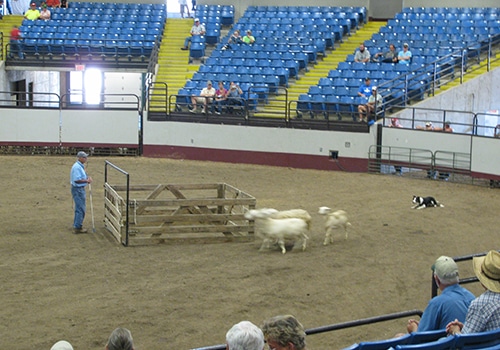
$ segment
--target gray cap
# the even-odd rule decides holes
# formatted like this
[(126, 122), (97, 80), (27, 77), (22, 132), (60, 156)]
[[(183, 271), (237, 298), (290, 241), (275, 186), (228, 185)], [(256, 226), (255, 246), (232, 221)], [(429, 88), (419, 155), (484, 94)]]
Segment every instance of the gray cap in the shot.
[(77, 154), (77, 158), (88, 158), (88, 154), (82, 151), (79, 151)]
[(61, 340), (54, 344), (51, 348), (51, 350), (73, 350), (73, 349), (72, 345), (68, 342), (64, 340)]

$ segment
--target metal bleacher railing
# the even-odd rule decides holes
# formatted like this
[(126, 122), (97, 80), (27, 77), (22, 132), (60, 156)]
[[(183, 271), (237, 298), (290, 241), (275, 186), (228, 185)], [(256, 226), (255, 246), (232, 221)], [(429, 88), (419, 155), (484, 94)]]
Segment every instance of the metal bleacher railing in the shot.
[[(321, 333), (355, 327), (387, 321), (401, 318), (405, 318), (417, 315), (421, 317), (423, 312), (419, 310), (409, 310), (401, 312), (383, 315), (329, 325), (308, 329), (305, 331), (308, 336)], [(445, 333), (438, 331), (431, 334), (427, 334), (416, 332), (411, 335), (401, 337), (399, 344), (414, 344), (427, 342), (435, 340), (441, 337), (445, 337)], [(396, 337), (376, 342), (381, 346), (376, 346), (375, 342), (367, 342), (358, 344), (354, 344), (350, 347), (345, 349), (362, 349), (362, 344), (372, 344), (372, 347), (367, 346), (366, 349), (385, 349), (397, 346)], [(487, 254), (486, 252), (462, 256), (452, 257), (456, 262), (469, 261), (474, 257), (483, 256)], [(216, 345), (194, 348), (192, 350), (222, 350), (226, 348), (225, 344)], [(431, 282), (431, 298), (437, 296), (438, 291), (433, 276)], [(463, 284), (478, 282), (477, 277), (460, 278), (460, 283)], [(491, 336), (485, 333), (485, 340), (489, 341)], [(395, 341), (396, 343), (388, 345), (388, 341)], [(497, 333), (494, 338), (498, 340)], [(456, 341), (457, 339), (452, 340)]]

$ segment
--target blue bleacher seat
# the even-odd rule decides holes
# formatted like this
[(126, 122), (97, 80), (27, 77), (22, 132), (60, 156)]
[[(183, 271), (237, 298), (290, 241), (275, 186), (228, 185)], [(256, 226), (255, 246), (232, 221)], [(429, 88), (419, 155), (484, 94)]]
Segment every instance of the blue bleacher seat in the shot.
[(419, 344), (402, 345), (398, 345), (394, 348), (397, 350), (448, 350), (455, 349), (454, 345), (455, 343), (455, 337), (451, 336), (449, 337), (445, 337), (435, 341), (419, 343)]
[(454, 348), (461, 350), (476, 349), (480, 349), (500, 344), (500, 328), (493, 330), (479, 333), (463, 334), (456, 335), (456, 340), (454, 344)]

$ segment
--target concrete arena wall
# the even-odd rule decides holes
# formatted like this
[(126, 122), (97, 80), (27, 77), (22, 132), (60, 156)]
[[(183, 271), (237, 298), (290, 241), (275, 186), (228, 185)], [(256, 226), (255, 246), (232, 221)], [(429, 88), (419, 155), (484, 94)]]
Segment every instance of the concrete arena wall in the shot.
[(6, 109), (1, 109), (0, 118), (0, 145), (50, 146), (111, 147), (125, 147), (138, 148), (138, 111), (115, 111), (64, 110), (52, 109), (48, 110), (38, 109)]
[[(144, 156), (219, 161), (280, 166), (300, 168), (308, 168), (328, 170), (339, 170), (339, 166), (348, 170), (362, 172), (367, 171), (369, 146), (376, 143), (376, 128), (371, 128), (369, 133), (356, 133), (278, 128), (269, 128), (242, 126), (218, 125), (174, 122), (145, 122), (144, 131)], [(330, 151), (338, 151), (339, 159), (338, 164), (330, 160)]]

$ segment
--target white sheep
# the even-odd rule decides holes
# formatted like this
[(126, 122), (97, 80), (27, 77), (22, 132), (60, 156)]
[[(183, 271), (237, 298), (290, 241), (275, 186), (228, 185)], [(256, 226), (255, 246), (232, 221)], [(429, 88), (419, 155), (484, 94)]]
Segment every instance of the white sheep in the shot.
[(302, 250), (306, 249), (308, 237), (306, 233), (307, 233), (309, 225), (305, 220), (297, 218), (288, 218), (276, 219), (271, 217), (278, 212), (277, 210), (268, 208), (262, 209), (252, 209), (244, 213), (245, 218), (255, 221), (256, 232), (263, 240), (260, 250), (262, 250), (266, 247), (269, 248), (270, 243), (274, 242), (278, 244), (283, 254), (286, 254), (285, 241), (288, 240), (302, 240)]
[(347, 213), (342, 210), (338, 210), (332, 213), (332, 209), (328, 207), (320, 207), (318, 213), (321, 215), (325, 216), (325, 239), (323, 245), (328, 245), (329, 243), (333, 243), (333, 230), (342, 227), (344, 228), (345, 235), (345, 239), (349, 238), (348, 237), (347, 227), (352, 225), (348, 221)]
[(292, 210), (278, 211), (272, 213), (271, 218), (277, 219), (288, 218), (298, 218), (303, 220), (307, 223), (308, 227), (308, 231), (309, 230), (311, 229), (312, 219), (310, 215), (306, 210), (300, 209), (290, 209)]

